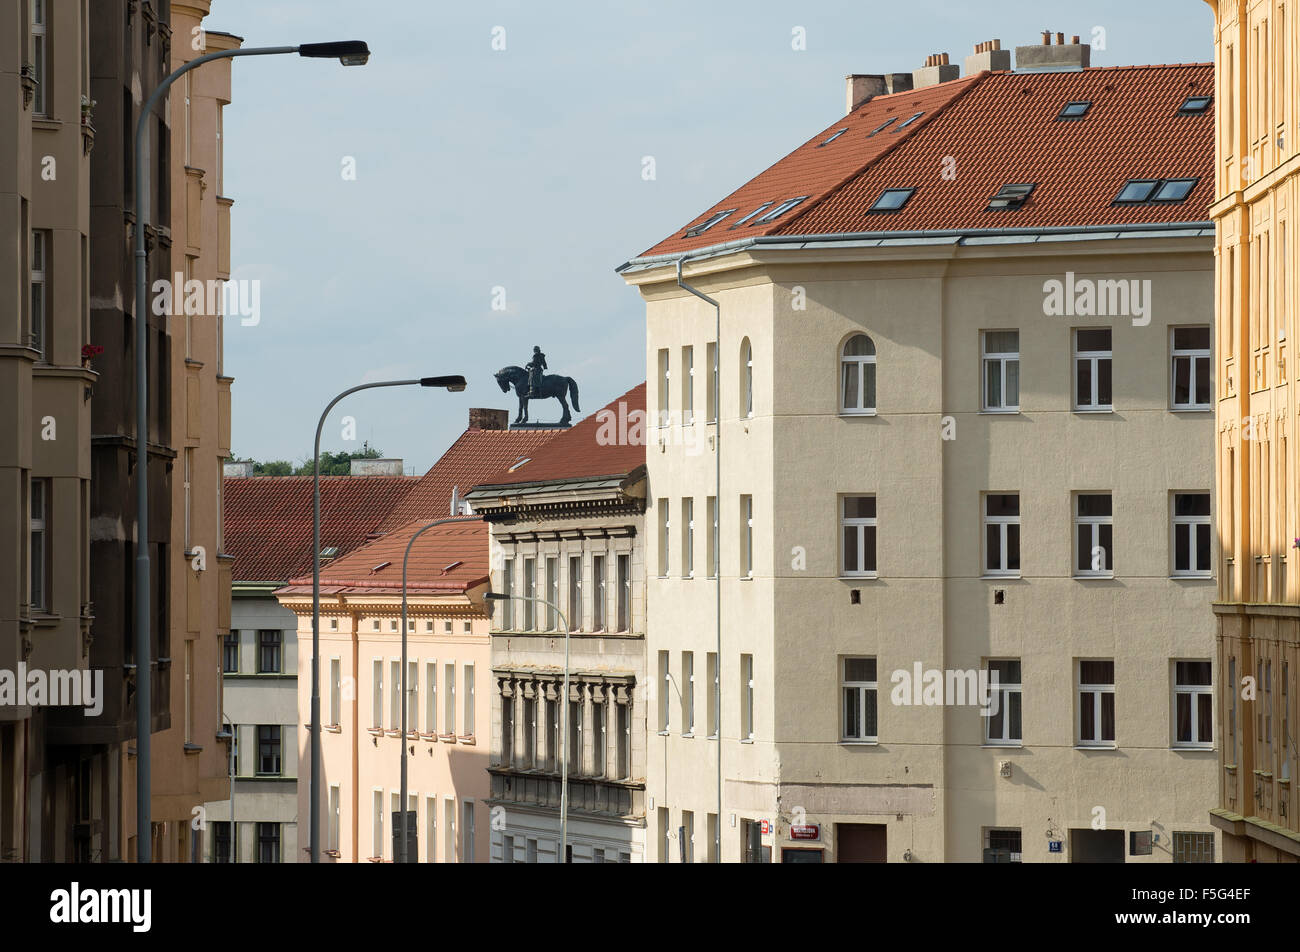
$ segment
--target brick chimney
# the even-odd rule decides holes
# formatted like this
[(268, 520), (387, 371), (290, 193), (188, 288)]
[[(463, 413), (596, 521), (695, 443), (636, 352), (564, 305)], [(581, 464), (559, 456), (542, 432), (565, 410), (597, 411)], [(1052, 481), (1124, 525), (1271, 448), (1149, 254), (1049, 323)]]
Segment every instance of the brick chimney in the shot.
[(469, 429), (492, 430), (504, 430), (508, 428), (508, 410), (487, 408), (469, 408), (468, 425)]
[(1000, 38), (975, 44), (973, 54), (965, 58), (964, 65), (964, 71), (967, 76), (986, 70), (995, 71), (1007, 71), (1011, 69), (1011, 50), (1002, 50)]
[(912, 85), (914, 89), (919, 89), (956, 79), (960, 74), (960, 68), (955, 64), (949, 64), (949, 55), (945, 53), (938, 53), (928, 56), (923, 67), (912, 71)]
[(1091, 48), (1090, 44), (1081, 44), (1079, 35), (1073, 35), (1067, 45), (1064, 33), (1056, 32), (1054, 44), (1051, 31), (1043, 31), (1041, 45), (1018, 46), (1015, 50), (1015, 69), (1022, 72), (1056, 72), (1089, 69)]
[(873, 97), (909, 90), (912, 88), (912, 73), (889, 73), (887, 74), (851, 74), (846, 77), (846, 114), (852, 112)]

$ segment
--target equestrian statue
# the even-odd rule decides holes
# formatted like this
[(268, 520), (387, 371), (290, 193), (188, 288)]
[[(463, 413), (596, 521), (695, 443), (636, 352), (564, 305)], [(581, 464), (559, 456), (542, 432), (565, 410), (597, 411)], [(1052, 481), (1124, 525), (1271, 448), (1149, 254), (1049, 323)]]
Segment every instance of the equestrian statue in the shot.
[(580, 412), (577, 382), (571, 377), (542, 373), (547, 367), (545, 354), (535, 345), (532, 357), (525, 367), (508, 366), (496, 372), (494, 376), (503, 393), (508, 393), (512, 384), (519, 399), (519, 410), (514, 425), (529, 423), (528, 400), (554, 397), (560, 401), (564, 412), (558, 426), (565, 427), (571, 425), (570, 400), (573, 410)]

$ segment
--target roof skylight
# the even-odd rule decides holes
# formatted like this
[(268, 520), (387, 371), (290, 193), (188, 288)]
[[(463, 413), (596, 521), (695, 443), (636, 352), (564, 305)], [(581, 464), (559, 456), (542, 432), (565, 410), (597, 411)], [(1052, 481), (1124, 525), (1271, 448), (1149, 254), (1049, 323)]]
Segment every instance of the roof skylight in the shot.
[(693, 237), (702, 233), (717, 224), (737, 209), (730, 209), (717, 212), (696, 225), (687, 229), (683, 237)]
[(991, 199), (985, 210), (1013, 210), (1022, 207), (1036, 186), (1032, 183), (1003, 185)]
[(754, 217), (773, 205), (773, 202), (769, 201), (761, 204), (752, 211), (733, 224), (730, 228), (733, 229), (740, 227)]
[(1128, 180), (1114, 200), (1113, 204), (1180, 203), (1187, 198), (1199, 180), (1194, 178), (1152, 180), (1148, 179), (1138, 179)]
[(779, 217), (805, 200), (809, 196), (801, 196), (783, 202), (773, 209), (754, 221), (753, 225), (766, 223), (774, 220)]
[(1184, 101), (1177, 112), (1177, 115), (1196, 115), (1203, 114), (1208, 108), (1212, 101), (1212, 97), (1203, 95), (1189, 95)]
[(873, 136), (887, 128), (890, 125), (895, 122), (897, 117), (890, 117), (874, 129), (868, 134), (868, 137)]
[(817, 147), (822, 147), (829, 144), (849, 130), (845, 127), (838, 130), (824, 141)]
[(1057, 119), (1073, 119), (1082, 118), (1088, 111), (1092, 105), (1091, 101), (1071, 101), (1066, 103), (1058, 114)]
[(884, 190), (873, 205), (868, 209), (868, 213), (886, 213), (900, 211), (915, 192), (916, 188), (889, 188)]
[(917, 121), (923, 114), (923, 112), (916, 112), (897, 126), (894, 131), (895, 132), (899, 131)]

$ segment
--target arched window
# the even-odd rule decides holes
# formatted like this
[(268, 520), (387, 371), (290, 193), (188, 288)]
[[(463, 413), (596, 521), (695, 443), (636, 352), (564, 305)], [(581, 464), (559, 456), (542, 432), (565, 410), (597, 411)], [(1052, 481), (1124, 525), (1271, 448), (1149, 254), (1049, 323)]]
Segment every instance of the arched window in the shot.
[(843, 347), (841, 359), (841, 412), (847, 414), (875, 413), (876, 407), (876, 352), (874, 342), (866, 335), (858, 334), (850, 338)]
[(753, 370), (752, 347), (748, 338), (744, 338), (741, 343), (740, 358), (741, 368), (740, 408), (742, 416), (746, 418), (753, 418)]

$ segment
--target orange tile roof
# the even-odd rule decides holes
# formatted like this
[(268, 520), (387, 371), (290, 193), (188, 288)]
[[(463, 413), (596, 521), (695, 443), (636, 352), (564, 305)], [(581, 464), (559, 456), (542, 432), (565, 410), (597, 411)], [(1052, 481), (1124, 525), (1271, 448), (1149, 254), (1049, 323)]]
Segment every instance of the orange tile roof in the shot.
[[(754, 235), (797, 236), (902, 231), (1075, 228), (1115, 225), (1207, 222), (1213, 194), (1213, 108), (1199, 115), (1179, 116), (1177, 111), (1187, 95), (1215, 93), (1212, 63), (1102, 68), (1061, 72), (986, 72), (915, 92), (872, 99), (742, 187), (710, 211), (739, 206), (742, 215), (762, 201), (809, 194), (813, 197), (769, 226), (728, 229), (726, 220), (694, 238), (682, 239), (683, 228), (643, 253), (647, 256), (693, 250)], [(1200, 178), (1189, 197), (1182, 203), (1115, 206), (1111, 202), (1130, 178)], [(878, 126), (891, 102), (925, 94), (931, 96), (928, 115), (898, 136), (885, 132), (865, 140), (862, 129)], [(1014, 210), (987, 210), (988, 201), (1003, 184), (1036, 183), (1025, 206)], [(885, 188), (916, 188), (903, 210), (886, 214), (866, 213)], [(1070, 100), (1090, 100), (1093, 106), (1081, 120), (1057, 121), (1060, 108)], [(846, 125), (851, 130), (820, 149), (817, 144)], [(834, 187), (826, 187), (833, 170), (849, 170)], [(896, 147), (882, 151), (876, 143), (884, 137), (896, 141)]]
[(470, 428), (465, 431), (419, 481), (409, 495), (383, 520), (381, 531), (391, 531), (416, 520), (429, 521), (449, 514), (453, 486), (463, 496), (477, 483), (517, 461), (536, 453), (540, 448), (565, 430), (501, 430)]
[[(530, 460), (514, 469), (504, 468), (482, 481), (480, 485), (493, 486), (568, 480), (606, 476), (623, 476), (646, 463), (645, 440), (647, 422), (644, 418), (646, 403), (646, 386), (643, 382), (555, 437), (534, 453)], [(630, 434), (635, 438), (635, 419), (628, 420), (633, 412), (641, 413), (640, 440), (631, 443), (626, 437)]]
[[(312, 570), (313, 480), (311, 476), (227, 478), (223, 479), (223, 549), (234, 557), (233, 580), (279, 582)], [(321, 547), (337, 547), (343, 555), (365, 543), (396, 504), (417, 486), (420, 478), (412, 476), (321, 476)]]
[[(458, 594), (488, 580), (488, 524), (477, 517), (466, 517), (425, 531), (411, 548), (407, 569), (407, 592), (426, 594)], [(408, 544), (417, 531), (431, 520), (421, 519), (403, 526), (323, 567), (321, 571), (321, 591), (327, 594), (401, 594), (403, 561)], [(313, 583), (310, 573), (290, 580), (281, 594), (309, 594)]]

